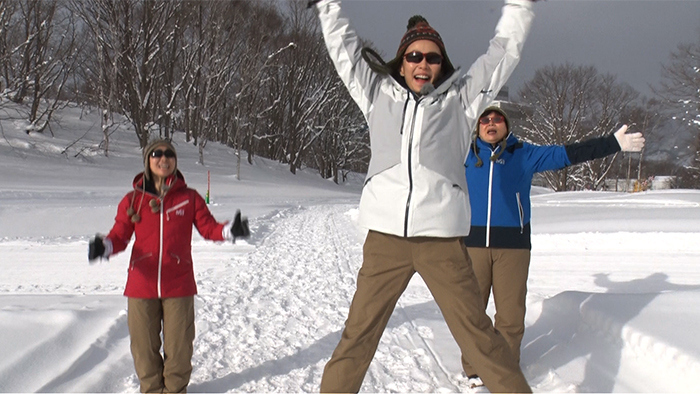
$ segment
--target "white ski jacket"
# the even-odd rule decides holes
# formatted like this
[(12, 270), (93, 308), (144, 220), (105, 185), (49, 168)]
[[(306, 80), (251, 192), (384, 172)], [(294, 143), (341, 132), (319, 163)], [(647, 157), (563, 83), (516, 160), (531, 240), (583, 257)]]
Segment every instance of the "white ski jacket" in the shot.
[(502, 15), (486, 54), (478, 58), (464, 76), (457, 70), (430, 94), (418, 97), (389, 75), (381, 75), (371, 70), (361, 55), (362, 43), (341, 8), (341, 0), (322, 0), (317, 5), (326, 46), (337, 71), (368, 123), (372, 155), (360, 202), (359, 225), (371, 230), (406, 237), (424, 236), (435, 237), (456, 237), (468, 235), (470, 227), (470, 209), (464, 167), (477, 117), (493, 100), (516, 66), (533, 18), (531, 0), (506, 0)]

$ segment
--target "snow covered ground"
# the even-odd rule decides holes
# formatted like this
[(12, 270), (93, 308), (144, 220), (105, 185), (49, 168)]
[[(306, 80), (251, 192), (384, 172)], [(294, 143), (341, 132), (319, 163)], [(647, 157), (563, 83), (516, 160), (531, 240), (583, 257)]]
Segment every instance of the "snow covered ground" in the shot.
[[(695, 331), (700, 323), (700, 191), (676, 190), (631, 194), (587, 192), (553, 193), (538, 189), (534, 198), (533, 255), (530, 273), (527, 321), (521, 365), (535, 392), (696, 392), (700, 386), (700, 340)], [(253, 236), (245, 242), (216, 244), (194, 237), (193, 252), (199, 294), (196, 298), (196, 336), (190, 392), (318, 392), (322, 370), (339, 339), (355, 286), (365, 231), (356, 225), (361, 176), (342, 186), (321, 179), (310, 170), (293, 175), (280, 164), (256, 158), (254, 165), (242, 164), (241, 180), (235, 179), (236, 157), (231, 151), (213, 143), (207, 145), (204, 166), (197, 163), (197, 149), (178, 135), (175, 139), (181, 169), (189, 185), (206, 194), (208, 170), (211, 174), (211, 210), (219, 220), (230, 219), (238, 208), (249, 217)], [(129, 251), (93, 266), (87, 263), (87, 240), (97, 232), (106, 233), (112, 225), (116, 206), (143, 165), (135, 137), (127, 128), (113, 134), (109, 159), (93, 149), (100, 140), (98, 116), (75, 109), (63, 113), (58, 125), (45, 135), (24, 133), (22, 122), (1, 121), (0, 163), (0, 392), (138, 392), (130, 354), (123, 292)], [(460, 376), (459, 352), (427, 288), (417, 275), (399, 301), (361, 390), (367, 392), (468, 392)]]

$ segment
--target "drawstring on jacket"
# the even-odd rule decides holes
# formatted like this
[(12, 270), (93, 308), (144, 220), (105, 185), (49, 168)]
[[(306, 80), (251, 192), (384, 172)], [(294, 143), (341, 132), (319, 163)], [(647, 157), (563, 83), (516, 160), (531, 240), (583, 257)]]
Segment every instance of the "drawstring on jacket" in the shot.
[[(491, 155), (490, 159), (491, 163), (497, 161), (507, 147), (507, 137), (498, 142), (498, 146), (501, 149), (496, 149), (496, 154)], [(478, 136), (475, 135), (475, 137), (472, 142), (472, 149), (477, 159), (476, 167), (482, 167), (483, 162), (479, 155), (479, 149), (476, 142)]]
[[(137, 189), (132, 195), (130, 206), (127, 210), (127, 214), (131, 219), (132, 223), (138, 223), (141, 219), (139, 214), (146, 194), (146, 182), (150, 182), (146, 179), (144, 174), (140, 190)], [(168, 177), (162, 186), (163, 192), (162, 196), (158, 197), (160, 201), (178, 178), (177, 170), (174, 174)], [(160, 202), (154, 199), (149, 202), (152, 212), (157, 213), (160, 209)], [(141, 192), (141, 198), (137, 210), (134, 210), (134, 204), (137, 192)]]
[(141, 199), (138, 205), (138, 209), (136, 212), (133, 207), (134, 205), (135, 197), (137, 193), (133, 193), (130, 206), (127, 210), (127, 214), (131, 219), (131, 223), (136, 223), (140, 222), (141, 219), (139, 214), (142, 206), (145, 195), (145, 192), (142, 188), (141, 193)]

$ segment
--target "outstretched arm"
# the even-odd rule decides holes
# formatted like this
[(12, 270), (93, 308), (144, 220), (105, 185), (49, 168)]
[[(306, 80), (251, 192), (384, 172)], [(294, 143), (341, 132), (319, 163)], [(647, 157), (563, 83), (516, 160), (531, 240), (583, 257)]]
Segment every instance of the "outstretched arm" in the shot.
[(639, 152), (644, 146), (645, 140), (640, 132), (627, 134), (628, 125), (624, 125), (610, 136), (596, 138), (581, 142), (568, 145), (565, 146), (566, 152), (571, 164), (571, 165), (604, 157), (622, 150), (626, 152)]

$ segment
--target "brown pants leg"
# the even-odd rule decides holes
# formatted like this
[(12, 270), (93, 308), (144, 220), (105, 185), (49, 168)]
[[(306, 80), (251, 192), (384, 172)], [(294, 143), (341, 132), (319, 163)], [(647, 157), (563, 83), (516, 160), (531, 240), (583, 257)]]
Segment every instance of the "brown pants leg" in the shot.
[(504, 339), (494, 328), (485, 312), (485, 308), (470, 261), (467, 256), (466, 249), (457, 238), (449, 239), (429, 239), (421, 245), (416, 262), (416, 268), (433, 295), (453, 336), (461, 350), (463, 357), (473, 361), (476, 367), (476, 371), (490, 392), (519, 392), (530, 393), (531, 389)]
[(491, 392), (532, 392), (502, 337), (495, 332), (485, 311), (465, 249), (457, 238), (446, 239), (421, 237), (413, 238), (403, 238), (374, 232), (370, 232), (365, 243), (363, 266), (358, 277), (358, 288), (352, 303), (342, 338), (325, 369), (320, 392), (358, 392), (382, 333), (397, 301), (415, 271), (420, 273), (436, 300), (454, 337), (463, 353), (473, 360), (478, 360), (478, 368), (487, 387)]
[[(128, 325), (131, 342), (131, 348), (135, 369), (140, 382), (140, 390), (145, 393), (158, 392), (185, 392), (188, 383), (191, 371), (192, 343), (194, 339), (194, 297), (189, 297), (162, 299), (142, 299), (129, 297), (128, 302)], [(161, 343), (161, 330), (163, 331), (164, 357), (160, 353)]]
[(144, 393), (155, 393), (164, 391), (163, 374), (163, 360), (160, 353), (161, 341), (160, 337), (162, 317), (161, 299), (143, 299), (128, 297), (128, 325), (131, 342), (131, 348), (135, 369), (140, 382), (140, 390)]
[[(487, 305), (491, 291), (493, 290), (494, 302), (496, 310), (494, 327), (501, 333), (508, 344), (515, 359), (519, 364), (521, 343), (524, 333), (524, 322), (526, 310), (527, 281), (528, 277), (530, 260), (530, 249), (478, 248), (469, 247), (468, 251), (485, 305)], [(469, 375), (476, 374), (473, 366), (463, 357), (462, 361), (465, 372)]]
[(163, 334), (164, 368), (163, 373), (165, 392), (172, 393), (181, 393), (186, 392), (190, 379), (192, 368), (193, 343), (195, 336), (194, 311), (194, 296), (170, 298), (163, 299)]
[(358, 274), (357, 289), (353, 298), (342, 336), (329, 362), (325, 366), (320, 389), (321, 393), (342, 392), (358, 392), (367, 370), (376, 351), (379, 341), (397, 302), (415, 272), (410, 261), (410, 252), (401, 238), (370, 231), (367, 236), (363, 249), (363, 264)]

